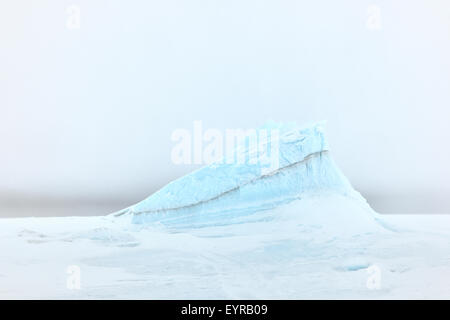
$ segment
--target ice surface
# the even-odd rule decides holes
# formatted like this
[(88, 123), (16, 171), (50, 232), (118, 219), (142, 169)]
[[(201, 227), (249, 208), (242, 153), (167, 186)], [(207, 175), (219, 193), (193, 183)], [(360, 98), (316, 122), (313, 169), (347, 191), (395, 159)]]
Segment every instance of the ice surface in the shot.
[[(0, 298), (137, 299), (246, 299), (356, 298), (360, 299), (433, 298), (450, 298), (450, 216), (416, 215), (381, 216), (373, 211), (360, 194), (354, 190), (333, 162), (320, 124), (301, 129), (295, 126), (283, 126), (280, 141), (281, 160), (277, 169), (269, 173), (257, 165), (211, 165), (173, 182), (143, 201), (117, 215), (98, 217), (41, 218), (0, 219)], [(73, 275), (66, 273), (73, 265), (79, 268), (80, 290), (73, 290), (66, 285)]]
[[(348, 200), (345, 196), (330, 194), (322, 197), (311, 196), (264, 212), (269, 216), (275, 216), (269, 221), (249, 222), (176, 231), (163, 225), (132, 224), (127, 216), (120, 218), (110, 217), (32, 218), (0, 219), (0, 298), (101, 299), (288, 299), (314, 298), (337, 299), (348, 298), (366, 299), (429, 298), (450, 298), (450, 215), (411, 215), (383, 216), (387, 223), (397, 226), (399, 230), (394, 232), (378, 227), (367, 219), (366, 209), (357, 202)], [(67, 273), (68, 266), (80, 267), (80, 290), (70, 290), (66, 284), (71, 275)], [(380, 286), (377, 290), (367, 286), (373, 267), (380, 270)]]

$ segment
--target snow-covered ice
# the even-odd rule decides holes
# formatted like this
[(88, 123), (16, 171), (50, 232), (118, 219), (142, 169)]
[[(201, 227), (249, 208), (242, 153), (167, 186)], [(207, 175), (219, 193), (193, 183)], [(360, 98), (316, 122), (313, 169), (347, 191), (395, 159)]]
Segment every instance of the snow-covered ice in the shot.
[[(0, 298), (114, 299), (119, 298), (150, 299), (225, 298), (229, 299), (246, 298), (252, 299), (269, 298), (450, 298), (450, 217), (443, 215), (397, 215), (383, 216), (384, 221), (396, 227), (395, 231), (375, 226), (361, 230), (357, 227), (369, 222), (363, 218), (354, 218), (354, 214), (364, 214), (366, 209), (340, 195), (311, 196), (263, 213), (267, 220), (238, 224), (208, 227), (179, 231), (171, 230), (161, 225), (135, 225), (128, 218), (98, 217), (37, 218), (0, 219)], [(70, 276), (66, 271), (72, 265), (79, 266), (81, 290), (69, 290), (66, 284)], [(379, 274), (380, 285), (379, 289), (368, 286), (373, 265)]]
[[(450, 215), (380, 215), (373, 211), (361, 195), (353, 189), (333, 161), (320, 124), (305, 128), (283, 126), (279, 140), (280, 162), (276, 170), (262, 173), (261, 166), (213, 164), (173, 182), (143, 201), (117, 214), (100, 217), (31, 218), (0, 219), (0, 298), (127, 299), (264, 299), (359, 298), (363, 299), (430, 298), (450, 298)], [(74, 275), (68, 273), (74, 265), (79, 272), (79, 289), (67, 285)]]

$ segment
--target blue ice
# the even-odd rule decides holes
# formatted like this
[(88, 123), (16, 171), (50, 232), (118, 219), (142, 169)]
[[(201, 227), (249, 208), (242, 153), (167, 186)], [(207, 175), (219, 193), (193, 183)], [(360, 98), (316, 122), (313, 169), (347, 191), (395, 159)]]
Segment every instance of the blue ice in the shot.
[[(220, 161), (201, 168), (174, 181), (135, 205), (121, 211), (118, 215), (132, 215), (133, 223), (149, 223), (156, 222), (171, 226), (184, 226), (195, 227), (236, 223), (266, 217), (260, 212), (300, 199), (305, 195), (333, 193), (355, 198), (361, 197), (352, 187), (350, 183), (332, 160), (324, 132), (324, 122), (302, 127), (291, 124), (267, 124), (265, 129), (277, 129), (279, 133), (275, 138), (271, 136), (267, 142), (268, 150), (277, 154), (277, 166), (273, 169), (265, 163), (244, 161), (244, 163)], [(254, 150), (248, 147), (242, 151), (242, 145), (239, 152), (244, 152), (249, 160)]]

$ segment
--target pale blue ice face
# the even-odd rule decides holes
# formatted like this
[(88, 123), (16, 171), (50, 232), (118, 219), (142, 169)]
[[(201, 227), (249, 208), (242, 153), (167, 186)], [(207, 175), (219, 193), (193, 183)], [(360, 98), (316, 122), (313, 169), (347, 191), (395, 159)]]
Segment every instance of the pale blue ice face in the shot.
[[(204, 167), (170, 183), (146, 199), (127, 209), (123, 212), (133, 215), (133, 221), (137, 223), (150, 222), (157, 222), (170, 225), (183, 225), (188, 226), (230, 223), (243, 217), (284, 204), (311, 194), (329, 193), (329, 192), (357, 197), (357, 193), (353, 189), (348, 181), (331, 159), (328, 146), (324, 136), (324, 122), (304, 127), (291, 125), (272, 124), (266, 126), (279, 128), (280, 136), (269, 141), (272, 146), (277, 144), (278, 167), (269, 172), (265, 172), (262, 164), (236, 163), (230, 164), (221, 162)], [(256, 214), (253, 219), (259, 219)]]

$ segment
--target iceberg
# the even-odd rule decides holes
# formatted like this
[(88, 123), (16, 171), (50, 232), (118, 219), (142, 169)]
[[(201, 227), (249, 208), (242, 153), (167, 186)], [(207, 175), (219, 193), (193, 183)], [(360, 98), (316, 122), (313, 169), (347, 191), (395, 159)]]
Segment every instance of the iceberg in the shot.
[[(271, 159), (276, 155), (276, 166), (262, 161), (252, 161), (258, 153), (248, 139), (234, 151), (244, 162), (230, 162), (222, 159), (178, 179), (172, 182), (142, 201), (113, 215), (116, 216), (130, 215), (134, 224), (159, 223), (169, 227), (197, 228), (206, 226), (223, 225), (268, 219), (267, 212), (269, 210), (294, 203), (310, 197), (326, 197), (330, 200), (329, 195), (345, 197), (348, 201), (357, 202), (364, 208), (364, 214), (372, 220), (379, 220), (377, 214), (371, 210), (363, 197), (353, 189), (350, 183), (336, 165), (331, 157), (329, 147), (324, 134), (324, 121), (303, 127), (293, 124), (269, 124), (264, 127), (268, 129), (276, 129), (279, 134), (271, 135), (270, 139), (264, 140), (264, 157), (270, 149)], [(258, 139), (262, 138), (260, 133)]]

